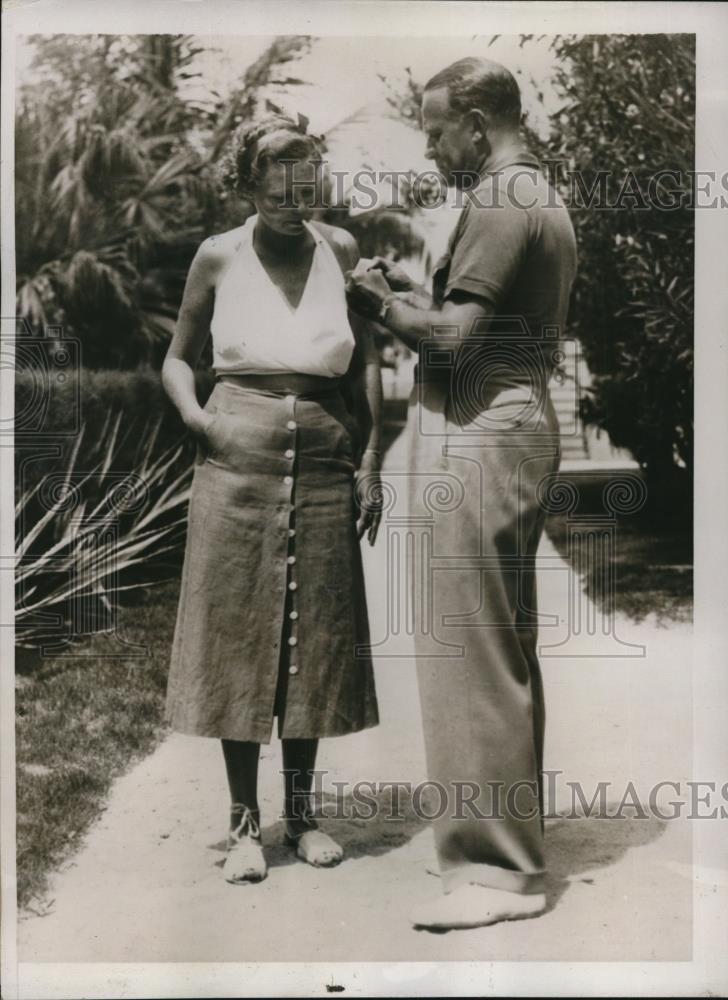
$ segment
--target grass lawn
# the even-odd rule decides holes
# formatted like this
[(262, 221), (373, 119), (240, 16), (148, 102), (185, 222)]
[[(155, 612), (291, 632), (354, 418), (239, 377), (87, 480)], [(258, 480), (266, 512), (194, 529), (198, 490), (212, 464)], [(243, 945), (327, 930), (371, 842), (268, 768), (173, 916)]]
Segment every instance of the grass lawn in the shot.
[(41, 905), (47, 875), (77, 850), (88, 826), (99, 814), (101, 804), (112, 783), (130, 764), (148, 754), (163, 735), (162, 717), (169, 657), (177, 606), (179, 582), (146, 589), (142, 600), (119, 613), (119, 634), (128, 642), (145, 644), (148, 653), (137, 658), (109, 658), (110, 641), (102, 635), (91, 637), (73, 650), (79, 659), (39, 658), (18, 650), (16, 690), (17, 813), (17, 866), (19, 907)]

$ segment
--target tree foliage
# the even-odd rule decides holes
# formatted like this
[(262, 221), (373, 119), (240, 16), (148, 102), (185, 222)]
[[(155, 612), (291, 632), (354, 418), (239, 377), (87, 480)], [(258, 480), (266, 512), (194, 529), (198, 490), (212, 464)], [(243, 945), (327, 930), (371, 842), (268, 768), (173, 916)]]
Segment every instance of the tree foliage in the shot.
[(694, 37), (688, 35), (558, 36), (551, 44), (558, 58), (555, 83), (565, 102), (551, 119), (551, 134), (540, 154), (557, 166), (554, 175), (569, 205), (578, 238), (579, 268), (570, 311), (571, 330), (578, 337), (594, 381), (582, 407), (584, 418), (607, 430), (614, 445), (628, 448), (652, 478), (659, 479), (679, 469), (691, 471), (693, 460), (693, 306), (694, 222), (690, 173), (694, 168), (695, 83)]
[[(213, 163), (237, 123), (254, 111), (261, 89), (273, 82), (280, 83), (279, 68), (296, 57), (308, 42), (303, 36), (276, 40), (248, 69), (230, 98), (192, 99), (183, 95), (184, 84), (196, 75), (193, 65), (200, 50), (189, 36), (71, 36), (34, 36), (33, 80), (20, 88), (16, 122), (16, 255), (18, 312), (39, 335), (49, 325), (59, 325), (82, 342), (84, 363), (92, 367), (129, 367), (142, 363), (159, 365), (172, 333), (190, 260), (200, 240), (214, 230), (225, 212), (223, 228), (231, 228), (230, 211), (243, 213), (244, 207), (226, 205), (219, 197)], [(283, 83), (295, 85), (295, 77), (284, 77)]]

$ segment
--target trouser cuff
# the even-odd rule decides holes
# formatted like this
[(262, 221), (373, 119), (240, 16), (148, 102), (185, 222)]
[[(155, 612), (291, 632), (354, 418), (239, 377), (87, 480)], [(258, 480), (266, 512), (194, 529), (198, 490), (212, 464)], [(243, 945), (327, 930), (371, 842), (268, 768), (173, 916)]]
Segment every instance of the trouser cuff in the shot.
[(498, 866), (483, 864), (466, 864), (440, 872), (444, 891), (448, 893), (464, 885), (477, 884), (496, 889), (524, 894), (533, 894), (545, 892), (545, 870), (529, 873), (502, 868)]

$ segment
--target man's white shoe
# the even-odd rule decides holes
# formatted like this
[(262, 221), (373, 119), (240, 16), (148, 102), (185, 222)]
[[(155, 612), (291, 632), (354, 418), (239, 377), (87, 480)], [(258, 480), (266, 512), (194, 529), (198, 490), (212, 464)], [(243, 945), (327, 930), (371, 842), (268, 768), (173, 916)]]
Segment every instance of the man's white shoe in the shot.
[(523, 919), (536, 916), (545, 911), (546, 899), (545, 894), (523, 894), (491, 888), (475, 884), (469, 884), (460, 887), (436, 900), (419, 906), (410, 916), (414, 926), (437, 930), (464, 929), (490, 925), (501, 921)]

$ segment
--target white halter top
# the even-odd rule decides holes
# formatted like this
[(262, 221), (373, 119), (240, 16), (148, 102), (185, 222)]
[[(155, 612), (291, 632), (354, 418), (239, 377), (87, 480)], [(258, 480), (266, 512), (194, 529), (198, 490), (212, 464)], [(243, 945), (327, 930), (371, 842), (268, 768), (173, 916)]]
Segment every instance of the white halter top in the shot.
[(348, 369), (354, 348), (354, 338), (348, 320), (343, 274), (333, 250), (325, 239), (310, 225), (305, 223), (316, 243), (307, 282), (299, 305), (294, 311), (283, 293), (270, 278), (254, 249), (252, 236), (258, 216), (254, 214), (242, 228), (242, 241), (217, 286), (211, 328), (213, 347), (213, 367), (216, 373), (245, 373), (272, 374), (283, 371), (333, 377), (343, 375)]

